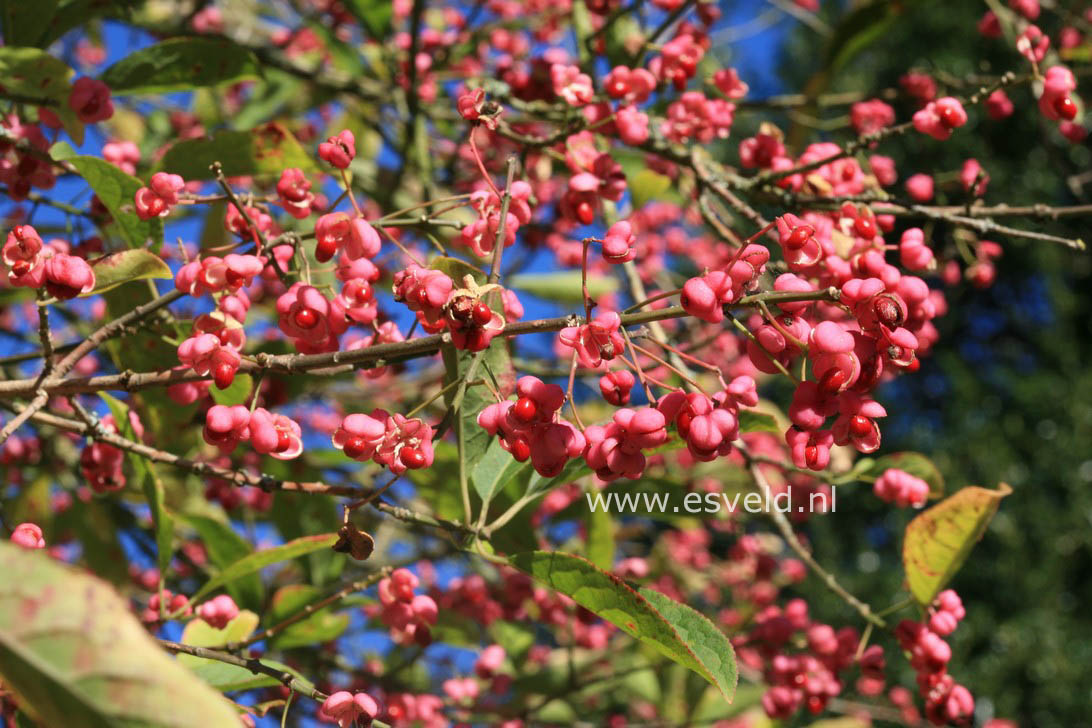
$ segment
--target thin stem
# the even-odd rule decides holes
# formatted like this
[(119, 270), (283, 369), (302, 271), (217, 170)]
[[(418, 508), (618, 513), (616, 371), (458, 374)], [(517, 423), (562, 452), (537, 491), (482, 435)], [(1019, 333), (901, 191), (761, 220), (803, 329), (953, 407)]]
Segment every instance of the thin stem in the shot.
[(500, 199), (501, 193), (497, 188), (491, 176), (486, 168), (476, 145), (474, 132), (478, 126), (472, 126), (468, 135), (470, 148), (479, 168), (480, 172), (494, 194)]
[[(412, 409), (404, 415), (407, 419), (411, 418), (435, 401), (460, 384), (462, 380), (455, 380), (442, 387), (439, 391), (432, 395), (426, 400)], [(466, 386), (476, 386), (486, 383), (480, 379), (470, 383)]]
[(657, 301), (665, 299), (675, 295), (681, 294), (683, 290), (681, 287), (670, 291), (661, 292), (647, 298), (624, 309), (623, 313), (628, 313), (639, 310), (645, 306)]
[(352, 582), (318, 601), (309, 603), (300, 610), (279, 622), (261, 631), (255, 633), (247, 639), (226, 644), (223, 649), (227, 651), (236, 651), (275, 636), (291, 626), (323, 609), (336, 603), (348, 596), (357, 592), (365, 590), (390, 574), (391, 568), (385, 567), (363, 579)]
[(626, 362), (632, 365), (645, 392), (650, 404), (656, 402), (656, 398), (651, 388), (648, 383), (646, 376), (641, 367), (639, 361), (628, 333), (623, 326), (620, 329), (626, 344), (630, 351), (632, 362)]
[(575, 421), (582, 433), (586, 429), (578, 413), (574, 397), (574, 392), (575, 378), (578, 362), (578, 355), (576, 350), (574, 349), (572, 354), (567, 386), (566, 397)]
[(491, 268), (487, 282), (495, 284), (500, 280), (502, 258), (506, 237), (506, 225), (511, 199), (511, 190), (518, 165), (518, 161), (515, 155), (510, 155), (507, 160), (507, 178), (505, 190), (501, 200), (500, 216), (497, 233), (494, 243), (494, 248)]
[(364, 215), (355, 198), (351, 190), (351, 184), (346, 169), (340, 169), (340, 175), (342, 180), (349, 200), (352, 207), (358, 218), (364, 218)]
[[(874, 613), (868, 605), (857, 598), (840, 585), (832, 574), (825, 570), (799, 540), (785, 514), (776, 508), (769, 508), (769, 513), (782, 537), (794, 552), (800, 557), (828, 588), (853, 608), (868, 622), (882, 629), (886, 629), (886, 623), (881, 617)], [(771, 502), (772, 494), (770, 486), (758, 465), (751, 464), (750, 469), (753, 477), (767, 502)], [(749, 458), (747, 451), (742, 451), (745, 458)]]
[(633, 343), (633, 348), (642, 353), (653, 360), (676, 374), (684, 381), (688, 383), (702, 392), (708, 394), (704, 388), (694, 379), (670, 363), (656, 355), (651, 351)]

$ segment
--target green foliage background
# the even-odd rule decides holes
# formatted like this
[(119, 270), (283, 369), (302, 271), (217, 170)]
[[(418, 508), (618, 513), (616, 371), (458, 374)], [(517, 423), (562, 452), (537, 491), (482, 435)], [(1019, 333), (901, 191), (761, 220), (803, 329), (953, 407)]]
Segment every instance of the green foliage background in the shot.
[[(994, 487), (1003, 480), (1015, 488), (968, 562), (952, 582), (968, 609), (968, 617), (952, 637), (954, 676), (980, 698), (979, 716), (993, 714), (1039, 728), (1087, 725), (1092, 692), (1086, 677), (1092, 670), (1092, 549), (1092, 298), (1092, 267), (1088, 252), (1078, 253), (1048, 244), (1000, 239), (1004, 245), (996, 286), (986, 291), (967, 289), (948, 294), (952, 314), (939, 323), (942, 339), (920, 374), (878, 393), (893, 415), (885, 424), (884, 450), (914, 449), (932, 454), (952, 489), (968, 483)], [(971, 113), (972, 123), (941, 145), (911, 136), (876, 150), (896, 158), (901, 183), (914, 172), (936, 169), (957, 173), (964, 159), (976, 157), (1013, 204), (1077, 204), (1090, 202), (1090, 188), (1066, 181), (1088, 170), (1092, 155), (1087, 144), (1070, 144), (1038, 113), (1019, 113), (1035, 103), (1028, 87), (1009, 92), (1019, 112), (1005, 121), (991, 121), (981, 107)], [(987, 8), (986, 3), (906, 2), (882, 3), (895, 17), (830, 81), (830, 91), (894, 87), (908, 67), (957, 78), (1027, 68), (1009, 43), (980, 37), (974, 26)], [(865, 498), (840, 498), (837, 518), (814, 518), (810, 530), (821, 562), (836, 565), (845, 586), (878, 604), (901, 582), (899, 535), (911, 516)], [(813, 32), (800, 30), (786, 49), (782, 73), (789, 89), (808, 83), (823, 45)], [(1092, 231), (1079, 223), (1043, 220), (1043, 230), (1090, 239)], [(814, 611), (830, 618), (846, 613), (842, 603), (826, 596)], [(951, 244), (950, 230), (933, 229), (935, 245)], [(907, 118), (913, 109), (896, 103), (899, 119)], [(1056, 33), (1050, 17), (1044, 12), (1043, 31)], [(858, 28), (863, 33), (883, 22), (874, 18)], [(911, 684), (912, 674), (906, 670), (902, 684)], [(949, 194), (949, 204), (964, 200)]]

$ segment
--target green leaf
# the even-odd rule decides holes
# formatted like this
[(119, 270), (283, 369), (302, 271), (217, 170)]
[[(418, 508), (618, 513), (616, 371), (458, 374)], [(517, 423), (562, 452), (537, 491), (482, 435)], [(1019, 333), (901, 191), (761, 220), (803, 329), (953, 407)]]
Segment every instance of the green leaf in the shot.
[(297, 167), (306, 172), (317, 172), (317, 167), (311, 156), (285, 127), (274, 121), (252, 130), (242, 131), (220, 131), (212, 137), (179, 141), (169, 148), (160, 162), (159, 170), (181, 175), (188, 180), (205, 180), (215, 178), (209, 166), (219, 160), (226, 176), (278, 176), (284, 168)]
[[(280, 684), (276, 679), (262, 675), (256, 675), (246, 668), (185, 654), (178, 654), (177, 660), (208, 684), (222, 691), (236, 691)], [(259, 623), (259, 616), (248, 610), (243, 610), (222, 629), (214, 628), (202, 619), (193, 619), (186, 626), (179, 641), (192, 646), (218, 648), (233, 642), (245, 641), (254, 633)]]
[(609, 572), (613, 566), (615, 551), (615, 533), (613, 517), (606, 509), (597, 509), (587, 508), (587, 526), (586, 547), (588, 560), (599, 568)]
[[(349, 626), (350, 616), (344, 613), (338, 614), (333, 613), (330, 608), (325, 608), (289, 626), (270, 639), (270, 645), (278, 650), (327, 643), (339, 637)], [(322, 598), (323, 594), (320, 590), (309, 585), (290, 585), (281, 588), (273, 595), (270, 608), (269, 623), (276, 624), (303, 611), (306, 607)]]
[(102, 73), (101, 78), (116, 95), (161, 93), (213, 86), (245, 79), (257, 79), (261, 77), (261, 70), (257, 58), (248, 50), (225, 38), (179, 37), (169, 39), (136, 51), (112, 65)]
[[(330, 496), (312, 495), (283, 491), (274, 492), (274, 499), (271, 517), (283, 539), (289, 540), (322, 531), (342, 515), (337, 500)], [(347, 559), (331, 549), (325, 550), (320, 549), (312, 552), (301, 560), (305, 581), (317, 586), (328, 584), (338, 579), (344, 569)], [(429, 468), (410, 472), (421, 473), (435, 469)], [(284, 464), (289, 461), (279, 461), (275, 464)]]
[(836, 28), (828, 43), (827, 66), (831, 73), (836, 73), (870, 45), (881, 39), (898, 20), (904, 9), (899, 3), (891, 3), (874, 0), (860, 5), (846, 15)]
[(133, 248), (104, 256), (90, 262), (96, 278), (95, 288), (84, 296), (97, 295), (128, 282), (145, 279), (169, 279), (173, 277), (169, 267), (161, 258), (150, 251), (142, 248)]
[(772, 415), (754, 410), (740, 409), (738, 414), (739, 428), (741, 433), (765, 432), (779, 434), (783, 431), (778, 426), (776, 418)]
[(67, 159), (87, 182), (109, 212), (121, 235), (131, 248), (140, 248), (150, 243), (153, 251), (158, 250), (163, 240), (163, 219), (141, 220), (135, 212), (134, 195), (143, 185), (141, 181), (100, 158), (88, 156), (76, 156)]
[(929, 498), (941, 498), (946, 490), (943, 476), (933, 461), (923, 454), (915, 452), (899, 452), (887, 455), (874, 460), (868, 468), (858, 474), (873, 478), (878, 477), (891, 468), (899, 469), (925, 481), (929, 486)]
[(254, 384), (250, 374), (236, 374), (232, 382), (227, 388), (222, 390), (215, 386), (210, 387), (209, 392), (213, 400), (219, 405), (231, 406), (244, 404), (249, 398)]
[[(218, 648), (230, 643), (243, 641), (247, 639), (255, 632), (260, 620), (259, 616), (250, 610), (241, 610), (238, 615), (222, 628), (216, 628), (199, 618), (195, 618), (188, 622), (182, 633), (180, 641), (185, 644), (198, 647)], [(204, 658), (199, 658), (189, 655), (178, 655), (179, 662), (192, 664), (196, 661), (204, 662)]]
[(150, 460), (138, 456), (134, 459), (142, 462), (144, 467), (143, 480), (142, 484), (145, 497), (149, 504), (152, 513), (157, 545), (157, 565), (161, 574), (167, 574), (173, 554), (173, 539), (174, 533), (173, 520), (165, 506), (165, 495), (163, 483), (159, 478), (154, 465)]
[(0, 77), (7, 92), (21, 96), (50, 101), (66, 100), (71, 89), (68, 80), (73, 73), (72, 69), (61, 60), (40, 49), (29, 47), (5, 46), (0, 48)]
[[(197, 532), (208, 554), (210, 562), (222, 572), (233, 565), (254, 554), (250, 544), (233, 529), (231, 525), (208, 517), (193, 515), (180, 516), (180, 518)], [(226, 584), (225, 589), (240, 606), (255, 609), (261, 609), (264, 599), (264, 588), (259, 575), (255, 572), (239, 577)]]
[[(157, 547), (157, 566), (162, 574), (166, 575), (173, 553), (173, 520), (165, 508), (163, 484), (159, 479), (152, 461), (134, 454), (131, 459), (136, 479), (141, 485), (152, 514)], [(129, 416), (129, 405), (120, 401), (107, 393), (99, 393), (100, 398), (106, 403), (112, 414), (120, 434), (129, 440), (139, 442), (140, 438), (136, 434)]]
[(634, 211), (640, 210), (647, 202), (662, 199), (671, 187), (671, 178), (646, 168), (638, 171), (627, 180)]
[(510, 660), (514, 661), (520, 660), (535, 643), (535, 636), (533, 628), (527, 624), (501, 620), (496, 620), (489, 626), (488, 631), (493, 641), (504, 648)]
[(465, 276), (470, 275), (478, 284), (484, 284), (487, 278), (485, 271), (459, 258), (438, 256), (429, 262), (429, 269), (441, 271), (450, 277), (455, 283), (457, 288), (463, 286)]
[[(56, 13), (49, 22), (47, 31), (37, 44), (43, 47), (47, 47), (71, 29), (86, 25), (90, 19), (103, 15), (116, 18), (131, 19), (131, 12), (144, 4), (144, 0), (61, 0)], [(10, 0), (18, 5), (26, 0)], [(35, 3), (28, 3), (33, 7)]]
[(714, 679), (709, 681), (719, 688), (729, 702), (733, 699), (738, 676), (734, 650), (728, 638), (707, 617), (685, 604), (680, 603), (651, 588), (643, 587), (639, 589), (640, 595), (647, 599), (665, 620), (672, 625), (682, 641)]
[(908, 525), (905, 533), (903, 549), (903, 563), (909, 590), (920, 605), (928, 605), (964, 563), (975, 543), (980, 539), (1003, 498), (1013, 492), (1007, 484), (1002, 483), (996, 491), (974, 486), (966, 487), (915, 517)]
[(558, 475), (551, 477), (546, 477), (536, 473), (532, 474), (527, 493), (544, 493), (556, 487), (567, 484), (585, 476), (590, 475), (594, 472), (586, 463), (583, 458), (575, 458), (569, 460)]
[(693, 610), (651, 590), (635, 591), (621, 579), (598, 569), (586, 559), (558, 552), (535, 551), (513, 555), (509, 560), (512, 565), (541, 582), (570, 597), (579, 604), (680, 664), (696, 672), (720, 690), (726, 700), (732, 701), (738, 676), (733, 651), (726, 637), (705, 618)]
[(338, 538), (336, 533), (300, 537), (277, 547), (254, 553), (238, 560), (213, 577), (192, 596), (190, 601), (195, 603), (214, 590), (245, 576), (256, 573), (267, 566), (306, 555), (315, 551), (331, 548)]
[[(190, 666), (192, 673), (210, 686), (223, 692), (232, 692), (250, 690), (280, 685), (280, 681), (265, 675), (256, 675), (249, 670), (245, 668), (213, 660), (195, 658), (201, 663)], [(267, 665), (281, 667), (272, 661), (262, 660)]]
[(440, 440), (434, 444), (435, 458), (432, 467), (416, 470), (408, 470), (405, 475), (413, 484), (419, 497), (429, 504), (431, 512), (442, 518), (451, 519), (461, 519), (463, 513), (460, 493), (458, 487), (452, 487), (452, 483), (457, 483), (458, 456), (456, 448), (452, 443)]
[[(486, 453), (492, 438), (477, 422), (477, 414), (494, 400), (485, 386), (466, 387), (453, 428), (462, 444), (461, 455), (469, 465), (475, 463)], [(481, 354), (481, 363), (472, 375), (473, 379), (494, 377), (500, 382), (502, 389), (514, 379), (514, 372), (507, 348), (507, 341), (502, 337), (496, 337)], [(475, 355), (455, 349), (452, 345), (445, 345), (441, 351), (446, 370), (445, 384), (468, 378)], [(450, 409), (456, 404), (454, 400), (457, 388), (453, 387), (445, 396), (445, 402)]]
[[(73, 74), (72, 69), (61, 60), (38, 48), (6, 46), (0, 48), (0, 77), (7, 92), (32, 99), (40, 99), (62, 122), (65, 129), (77, 144), (83, 144), (84, 127), (67, 104), (71, 88), (69, 79)], [(18, 0), (7, 0), (17, 5), (26, 4)], [(41, 9), (39, 5), (27, 4), (34, 7), (35, 13)]]
[(59, 0), (38, 0), (31, 2), (24, 0), (0, 0), (0, 17), (3, 21), (3, 31), (5, 46), (38, 46), (56, 12)]
[(532, 468), (529, 462), (519, 463), (502, 447), (499, 438), (490, 443), (487, 449), (475, 465), (471, 474), (471, 480), (483, 503), (483, 508), (487, 507), (494, 494), (505, 488), (512, 479), (528, 475)]
[[(579, 303), (583, 302), (581, 272), (574, 270), (545, 273), (521, 274), (509, 276), (506, 285), (511, 288), (522, 290), (541, 299), (566, 303)], [(613, 292), (619, 288), (619, 280), (613, 276), (589, 275), (587, 283), (589, 295), (594, 299)]]
[(132, 580), (128, 570), (129, 561), (118, 537), (119, 530), (115, 503), (105, 499), (94, 499), (84, 503), (77, 498), (70, 508), (55, 515), (55, 532), (60, 533), (74, 532), (81, 547), (81, 562), (90, 572), (118, 586), (131, 584)]
[(390, 33), (393, 13), (393, 3), (388, 0), (345, 0), (344, 5), (359, 21), (367, 33), (373, 40), (382, 42), (386, 40)]
[(5, 542), (0, 543), (0, 568), (5, 576), (0, 585), (0, 680), (19, 697), (20, 704), (42, 724), (70, 728), (108, 728), (112, 726), (196, 728), (237, 725), (238, 717), (231, 705), (162, 651), (132, 614), (128, 604), (105, 583), (77, 569), (66, 566), (39, 551), (30, 552)]

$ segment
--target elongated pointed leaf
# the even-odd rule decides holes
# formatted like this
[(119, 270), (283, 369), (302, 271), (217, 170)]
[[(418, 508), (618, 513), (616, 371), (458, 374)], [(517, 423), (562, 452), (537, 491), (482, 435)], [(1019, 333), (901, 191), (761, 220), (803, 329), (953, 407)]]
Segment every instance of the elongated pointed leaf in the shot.
[[(345, 632), (349, 625), (350, 617), (348, 613), (335, 613), (328, 607), (317, 611), (282, 630), (270, 640), (271, 645), (279, 649), (284, 649), (321, 644), (335, 639)], [(310, 604), (317, 602), (324, 596), (322, 591), (310, 585), (295, 584), (282, 587), (272, 597), (268, 621), (270, 625), (278, 623), (303, 611)]]
[[(581, 303), (583, 300), (581, 272), (576, 270), (542, 273), (520, 274), (509, 276), (506, 281), (506, 286), (524, 291), (544, 300), (556, 301), (564, 303)], [(594, 299), (613, 292), (619, 288), (618, 278), (601, 275), (589, 275), (587, 282), (589, 295)]]
[(119, 233), (131, 248), (140, 248), (150, 243), (153, 251), (158, 250), (163, 238), (162, 219), (142, 220), (136, 215), (134, 198), (137, 190), (144, 185), (141, 181), (100, 158), (79, 155), (65, 158), (64, 154), (58, 155), (63, 148), (58, 145), (54, 147), (54, 158), (67, 160), (86, 181), (110, 213)]
[(615, 534), (614, 521), (610, 513), (606, 509), (588, 508), (586, 525), (587, 529), (586, 542), (587, 558), (597, 567), (604, 570), (610, 570), (614, 563), (615, 547)]
[(251, 554), (233, 563), (207, 582), (190, 600), (195, 603), (213, 591), (239, 578), (255, 573), (268, 566), (324, 549), (329, 549), (337, 540), (337, 534), (324, 534), (320, 535), (301, 537), (280, 546)]
[(739, 409), (739, 424), (740, 432), (745, 433), (761, 432), (780, 433), (781, 431), (774, 416), (767, 413), (754, 410)]
[(239, 717), (229, 703), (171, 658), (156, 644), (119, 596), (103, 581), (50, 559), (44, 552), (30, 552), (0, 541), (0, 567), (5, 577), (0, 583), (0, 680), (20, 697), (20, 704), (36, 715), (40, 724), (70, 728), (110, 728), (114, 726), (189, 728), (236, 725)]
[(393, 4), (387, 0), (347, 0), (345, 7), (360, 21), (363, 28), (372, 39), (379, 41), (384, 41), (390, 31), (393, 12)]
[(0, 16), (3, 20), (4, 40), (6, 46), (37, 46), (56, 11), (59, 0), (42, 0), (31, 3), (24, 0), (0, 0)]
[(921, 605), (929, 605), (966, 559), (974, 545), (981, 537), (998, 508), (1000, 500), (1012, 492), (1007, 484), (1002, 483), (996, 491), (974, 486), (966, 487), (917, 516), (907, 526), (903, 549), (903, 561), (909, 591)]
[[(154, 463), (142, 456), (130, 455), (130, 461), (133, 466), (136, 482), (140, 483), (152, 514), (157, 546), (157, 565), (162, 575), (166, 575), (173, 553), (173, 521), (165, 506), (164, 488), (156, 472)], [(106, 403), (114, 418), (115, 425), (122, 436), (132, 441), (139, 441), (129, 416), (129, 405), (105, 393), (99, 393), (100, 398)]]
[(110, 290), (127, 282), (145, 279), (169, 279), (173, 277), (169, 267), (160, 257), (148, 250), (141, 247), (110, 254), (92, 261), (91, 265), (96, 277), (95, 288), (86, 295), (95, 295)]
[(501, 447), (499, 439), (490, 443), (486, 451), (474, 467), (471, 475), (471, 479), (476, 491), (482, 499), (484, 508), (492, 499), (494, 494), (505, 488), (508, 483), (515, 478), (528, 476), (531, 470), (530, 462), (519, 463), (513, 456)]
[(701, 615), (661, 594), (636, 591), (619, 578), (602, 571), (584, 558), (558, 552), (533, 551), (514, 555), (509, 560), (512, 565), (541, 582), (571, 597), (574, 601), (680, 664), (696, 672), (718, 688), (726, 700), (732, 701), (738, 677), (733, 650), (726, 637)]
[(212, 179), (214, 175), (210, 169), (213, 162), (219, 161), (226, 176), (276, 176), (287, 167), (297, 167), (306, 172), (316, 171), (317, 167), (312, 157), (286, 128), (276, 123), (269, 123), (252, 130), (240, 131), (221, 131), (212, 137), (179, 141), (170, 147), (160, 162), (159, 170), (181, 175), (188, 180)]
[(106, 69), (101, 77), (115, 95), (146, 94), (190, 90), (200, 87), (214, 86), (239, 80), (261, 78), (260, 66), (253, 53), (225, 38), (182, 37), (169, 39), (136, 51)]
[[(84, 126), (66, 103), (72, 87), (68, 81), (74, 72), (67, 64), (43, 50), (29, 47), (12, 46), (0, 47), (0, 78), (6, 92), (39, 101), (58, 117), (68, 133), (77, 144), (83, 144)], [(37, 22), (48, 9), (48, 3), (43, 6), (16, 0), (13, 5), (10, 0), (8, 7), (34, 5), (34, 11), (28, 14)], [(25, 14), (25, 8), (20, 8), (20, 15)], [(24, 39), (22, 43), (27, 46), (28, 40)], [(6, 34), (11, 30), (5, 27)]]
[(244, 404), (249, 399), (253, 385), (252, 377), (247, 374), (236, 374), (232, 382), (227, 388), (222, 390), (216, 387), (210, 388), (209, 392), (212, 398), (217, 404), (228, 406)]
[[(228, 524), (208, 517), (190, 515), (183, 517), (184, 522), (196, 530), (207, 551), (211, 563), (218, 568), (223, 570), (253, 554), (250, 544)], [(227, 592), (242, 606), (257, 609), (261, 608), (264, 597), (264, 590), (260, 577), (256, 572), (245, 575), (241, 575), (224, 585)]]

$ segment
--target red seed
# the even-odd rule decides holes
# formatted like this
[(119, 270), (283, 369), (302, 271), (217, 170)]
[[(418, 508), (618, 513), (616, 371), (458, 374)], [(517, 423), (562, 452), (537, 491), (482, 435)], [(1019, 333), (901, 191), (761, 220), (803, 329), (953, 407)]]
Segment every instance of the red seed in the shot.
[(855, 415), (850, 421), (849, 426), (849, 430), (854, 437), (862, 438), (870, 434), (872, 430), (872, 420), (860, 415)]
[(537, 416), (537, 406), (534, 400), (525, 396), (519, 399), (512, 408), (514, 416), (519, 420), (525, 423), (531, 422)]
[(525, 462), (530, 456), (530, 448), (528, 442), (522, 438), (518, 438), (509, 444), (511, 454), (517, 462)]
[(958, 111), (954, 108), (950, 106), (945, 106), (939, 113), (939, 117), (942, 124), (949, 129), (957, 128), (961, 123), (961, 119)]
[(301, 308), (294, 314), (293, 319), (294, 323), (301, 329), (310, 329), (315, 327), (318, 323), (318, 315), (314, 310), (306, 308)]
[(367, 449), (367, 444), (363, 438), (357, 437), (353, 437), (346, 441), (343, 447), (343, 451), (345, 455), (351, 458), (356, 459), (365, 453)]
[(338, 250), (338, 246), (335, 240), (327, 238), (319, 241), (315, 250), (315, 257), (318, 262), (326, 262), (332, 259)]
[(480, 326), (484, 326), (491, 321), (493, 313), (489, 306), (484, 303), (479, 301), (474, 307), (472, 311), (473, 321)]
[(412, 447), (404, 447), (400, 452), (399, 456), (401, 461), (407, 468), (416, 469), (423, 467), (426, 460), (424, 454), (417, 449)]
[(1068, 121), (1072, 121), (1077, 116), (1078, 110), (1076, 103), (1068, 96), (1064, 96), (1056, 99), (1053, 103), (1053, 108), (1059, 116)]
[(235, 374), (235, 369), (229, 363), (221, 363), (215, 367), (213, 374), (214, 381), (218, 389), (226, 389), (233, 382)]
[(576, 215), (580, 222), (586, 225), (592, 223), (594, 219), (595, 211), (592, 205), (587, 200), (579, 203), (576, 209)]
[(829, 395), (835, 394), (840, 391), (847, 378), (845, 371), (836, 367), (828, 370), (822, 375), (819, 384), (819, 388), (822, 393)]

